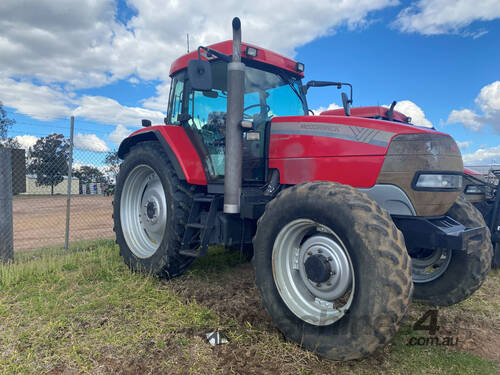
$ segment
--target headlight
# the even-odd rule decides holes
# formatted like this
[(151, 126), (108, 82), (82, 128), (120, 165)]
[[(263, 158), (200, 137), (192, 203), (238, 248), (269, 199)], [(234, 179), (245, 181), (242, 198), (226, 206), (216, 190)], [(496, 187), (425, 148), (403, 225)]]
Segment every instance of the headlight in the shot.
[(462, 174), (458, 173), (434, 172), (417, 172), (412, 185), (413, 185), (414, 190), (421, 190), (444, 191), (456, 191), (461, 190), (462, 186)]

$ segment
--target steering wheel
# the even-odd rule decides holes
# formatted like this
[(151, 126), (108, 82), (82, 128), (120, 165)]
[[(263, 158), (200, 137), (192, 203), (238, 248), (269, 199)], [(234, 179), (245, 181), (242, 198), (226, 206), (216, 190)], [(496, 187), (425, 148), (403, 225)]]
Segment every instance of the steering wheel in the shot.
[[(257, 107), (263, 107), (265, 110), (265, 112), (269, 112), (270, 111), (270, 107), (269, 105), (265, 105), (263, 106), (260, 104), (254, 104), (244, 108), (243, 113), (243, 118), (246, 119), (253, 119), (253, 116), (250, 115), (245, 113), (247, 110)], [(262, 113), (262, 110), (261, 111)]]

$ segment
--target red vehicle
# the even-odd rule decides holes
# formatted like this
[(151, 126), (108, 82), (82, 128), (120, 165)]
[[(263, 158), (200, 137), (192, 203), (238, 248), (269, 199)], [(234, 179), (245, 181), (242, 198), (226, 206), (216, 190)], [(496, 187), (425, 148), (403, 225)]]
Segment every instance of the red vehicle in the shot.
[[(344, 112), (318, 116), (310, 116), (305, 93), (310, 87), (350, 85), (340, 82), (314, 81), (303, 84), (304, 65), (268, 50), (241, 42), (240, 21), (236, 18), (233, 22), (233, 40), (199, 48), (175, 61), (171, 68), (172, 83), (165, 124), (154, 126), (143, 120), (144, 127), (123, 141), (118, 152), (123, 161), (115, 190), (114, 217), (117, 241), (122, 255), (130, 268), (169, 278), (182, 274), (194, 258), (206, 254), (209, 245), (223, 243), (229, 248), (253, 249), (253, 263), (264, 306), (286, 337), (328, 358), (342, 360), (362, 357), (384, 345), (395, 335), (412, 296), (434, 305), (452, 305), (470, 296), (484, 281), (491, 262), (491, 242), (484, 221), (471, 204), (459, 198), (463, 168), (461, 155), (453, 139), (445, 134), (400, 122), (350, 116), (351, 95), (343, 94)], [(394, 111), (392, 120), (401, 119)]]

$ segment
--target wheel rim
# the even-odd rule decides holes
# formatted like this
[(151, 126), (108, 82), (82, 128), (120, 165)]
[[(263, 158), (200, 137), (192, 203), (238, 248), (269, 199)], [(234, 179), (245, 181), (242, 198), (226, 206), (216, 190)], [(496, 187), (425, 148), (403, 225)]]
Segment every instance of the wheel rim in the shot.
[(298, 219), (287, 224), (279, 233), (274, 243), (272, 258), (273, 273), (275, 284), (285, 304), (297, 317), (310, 324), (320, 326), (330, 325), (342, 318), (350, 307), (352, 303), (355, 289), (354, 272), (350, 257), (345, 246), (336, 233), (329, 228), (308, 219)]
[(142, 258), (147, 258), (153, 255), (159, 247), (163, 238), (165, 230), (167, 218), (167, 207), (164, 189), (158, 174), (150, 167), (146, 165), (138, 165), (127, 175), (123, 188), (120, 203), (120, 217), (123, 235), (128, 246), (135, 256)]
[(421, 249), (418, 255), (412, 255), (412, 279), (414, 283), (424, 283), (432, 281), (443, 275), (447, 269), (450, 263), (452, 255), (452, 251), (449, 249), (440, 249)]

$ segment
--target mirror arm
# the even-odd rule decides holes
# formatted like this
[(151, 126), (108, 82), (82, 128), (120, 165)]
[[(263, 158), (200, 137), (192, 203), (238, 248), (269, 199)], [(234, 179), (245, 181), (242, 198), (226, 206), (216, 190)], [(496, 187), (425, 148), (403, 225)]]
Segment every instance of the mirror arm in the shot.
[(301, 89), (304, 95), (306, 95), (309, 88), (314, 87), (337, 86), (337, 90), (338, 89), (345, 85), (350, 87), (350, 96), (349, 103), (352, 104), (353, 100), (353, 89), (351, 84), (349, 83), (341, 82), (319, 81), (315, 81), (313, 80), (308, 82), (307, 81), (306, 85), (301, 87)]
[(210, 57), (210, 55), (213, 55), (228, 63), (232, 61), (231, 57), (227, 55), (215, 50), (208, 47), (200, 46), (198, 48), (198, 59), (202, 60), (201, 59), (201, 49), (205, 50), (207, 53), (207, 57)]

